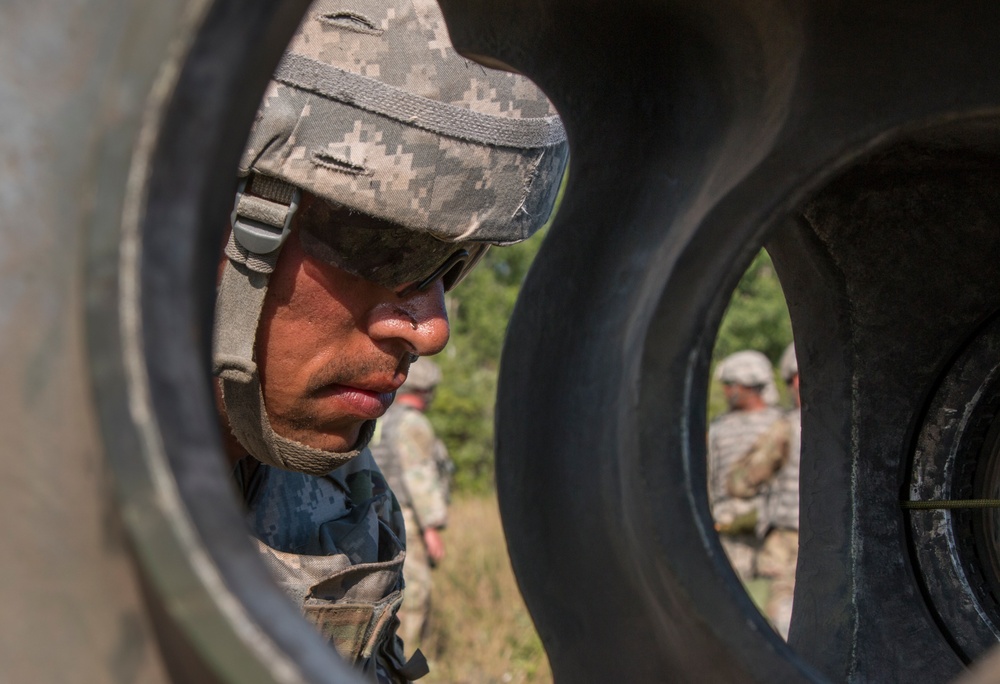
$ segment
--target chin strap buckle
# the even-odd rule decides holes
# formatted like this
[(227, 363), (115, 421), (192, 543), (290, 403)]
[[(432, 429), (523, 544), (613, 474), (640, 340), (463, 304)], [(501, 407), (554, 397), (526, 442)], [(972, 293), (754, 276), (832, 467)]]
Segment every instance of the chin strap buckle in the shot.
[(263, 256), (278, 252), (290, 233), (290, 223), (301, 202), (301, 192), (299, 188), (278, 180), (254, 174), (250, 179), (241, 179), (231, 216), (233, 238), (241, 248), (250, 254)]

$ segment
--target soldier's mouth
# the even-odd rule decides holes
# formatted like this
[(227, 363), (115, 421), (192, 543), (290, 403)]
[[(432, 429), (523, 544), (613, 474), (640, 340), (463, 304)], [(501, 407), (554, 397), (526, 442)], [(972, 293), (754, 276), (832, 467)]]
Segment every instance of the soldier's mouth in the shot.
[(315, 393), (315, 399), (338, 413), (368, 420), (373, 420), (382, 416), (388, 409), (395, 397), (395, 391), (387, 392), (381, 392), (345, 385), (331, 384)]

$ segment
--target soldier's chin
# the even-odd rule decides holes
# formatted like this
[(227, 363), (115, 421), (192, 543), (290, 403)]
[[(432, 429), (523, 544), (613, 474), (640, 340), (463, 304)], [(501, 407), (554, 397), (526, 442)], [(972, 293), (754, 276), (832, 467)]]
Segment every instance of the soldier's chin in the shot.
[(314, 448), (337, 453), (350, 452), (364, 447), (367, 443), (367, 439), (365, 439), (363, 444), (359, 444), (361, 441), (360, 429), (348, 437), (340, 436), (331, 436), (318, 439)]
[(370, 431), (364, 431), (364, 421), (348, 429), (340, 429), (333, 431), (304, 430), (298, 429), (282, 430), (277, 427), (273, 428), (276, 434), (300, 443), (311, 448), (336, 453), (345, 453), (365, 447), (370, 437)]

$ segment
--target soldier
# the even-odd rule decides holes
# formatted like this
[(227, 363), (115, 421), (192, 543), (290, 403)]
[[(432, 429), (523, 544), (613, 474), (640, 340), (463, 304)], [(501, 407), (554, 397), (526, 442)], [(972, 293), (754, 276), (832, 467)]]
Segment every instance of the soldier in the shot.
[(761, 544), (754, 531), (761, 515), (764, 498), (760, 491), (731, 492), (730, 471), (750, 452), (761, 437), (781, 416), (781, 410), (769, 404), (763, 393), (774, 378), (770, 361), (760, 352), (744, 350), (726, 357), (717, 365), (716, 378), (722, 383), (729, 410), (713, 421), (709, 428), (708, 443), (709, 498), (720, 539), (732, 565), (742, 580), (748, 582), (756, 577), (756, 557)]
[(489, 245), (517, 242), (533, 234), (550, 215), (567, 158), (564, 130), (550, 103), (526, 78), (470, 63), (453, 50), (439, 9), (433, 0), (320, 1), (311, 6), (267, 89), (242, 159), (229, 239), (221, 262), (213, 354), (221, 424), (249, 526), (265, 564), (307, 617), (347, 660), (378, 682), (405, 682), (427, 672), (421, 656), (404, 660), (395, 614), (402, 600), (402, 569), (405, 552), (403, 515), (367, 447), (375, 422), (388, 408), (415, 358), (440, 352), (450, 335), (443, 297), (483, 255)]
[(800, 420), (798, 373), (794, 345), (788, 345), (779, 363), (780, 372), (788, 387), (794, 406), (783, 419), (775, 422), (757, 441), (749, 453), (731, 469), (729, 477), (729, 491), (736, 496), (764, 495), (764, 502), (755, 531), (763, 543), (757, 559), (757, 574), (770, 580), (769, 593), (764, 608), (771, 622), (782, 637), (787, 638), (791, 615), (798, 540)]
[(792, 610), (798, 545), (799, 511), (799, 474), (801, 431), (801, 413), (799, 389), (799, 376), (794, 344), (789, 344), (780, 361), (779, 368), (793, 402), (793, 407), (786, 416), (788, 431), (786, 459), (779, 467), (768, 488), (764, 519), (762, 525), (766, 530), (766, 536), (758, 562), (760, 575), (772, 578), (770, 594), (765, 611), (778, 632), (787, 639)]
[(428, 359), (422, 358), (411, 365), (407, 379), (397, 392), (396, 400), (378, 423), (372, 442), (372, 452), (401, 506), (406, 528), (407, 555), (403, 570), (406, 592), (399, 616), (401, 623), (399, 634), (409, 647), (420, 646), (430, 609), (432, 583), (431, 570), (444, 556), (444, 545), (440, 532), (446, 525), (450, 473), (452, 465), (445, 446), (436, 436), (430, 421), (424, 416), (442, 376), (438, 366)]

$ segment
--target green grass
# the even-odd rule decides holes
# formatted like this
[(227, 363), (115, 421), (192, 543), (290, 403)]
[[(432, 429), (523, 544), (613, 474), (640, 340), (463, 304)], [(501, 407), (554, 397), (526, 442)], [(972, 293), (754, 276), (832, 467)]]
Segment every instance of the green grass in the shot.
[(430, 625), (422, 649), (430, 662), (431, 673), (420, 681), (429, 684), (494, 684), (549, 683), (553, 681), (545, 653), (516, 586), (506, 550), (495, 496), (468, 496), (455, 499), (451, 507), (449, 527), (445, 532), (446, 556), (435, 571)]

